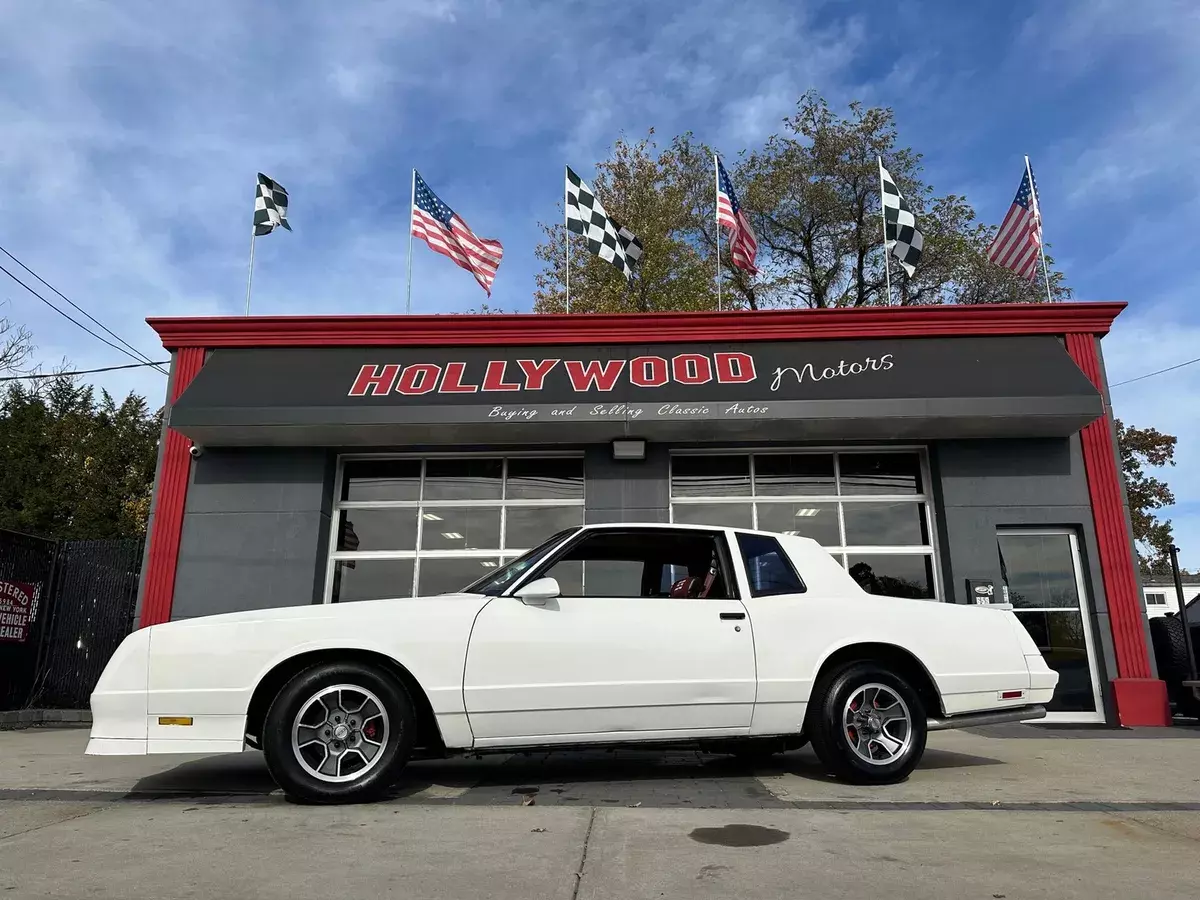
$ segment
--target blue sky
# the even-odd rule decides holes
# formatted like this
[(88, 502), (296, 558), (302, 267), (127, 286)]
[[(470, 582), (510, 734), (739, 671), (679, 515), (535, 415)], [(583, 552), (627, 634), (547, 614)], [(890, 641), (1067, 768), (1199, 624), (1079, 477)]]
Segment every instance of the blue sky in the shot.
[[(149, 352), (157, 345), (146, 315), (239, 314), (243, 309), (254, 173), (263, 170), (290, 189), (293, 231), (258, 241), (254, 302), (255, 313), (402, 312), (411, 166), (482, 235), (499, 238), (507, 248), (491, 303), (509, 310), (530, 307), (539, 219), (555, 219), (565, 162), (587, 176), (618, 134), (694, 132), (729, 156), (764, 140), (810, 86), (839, 106), (852, 99), (895, 107), (902, 140), (925, 154), (925, 175), (938, 192), (965, 193), (981, 216), (997, 222), (1010, 204), (1027, 152), (1037, 171), (1047, 238), (1078, 299), (1129, 301), (1104, 349), (1114, 383), (1200, 354), (1198, 247), (1200, 194), (1200, 7), (1190, 0), (1057, 0), (1051, 3), (909, 1), (886, 8), (844, 0), (611, 2), (472, 0), (273, 0), (164, 3), (154, 0), (0, 3), (0, 242), (115, 331)], [(1113, 389), (1117, 414), (1179, 435), (1178, 466), (1168, 474), (1179, 501), (1172, 513), (1187, 564), (1200, 567), (1200, 365)], [(124, 361), (5, 279), (0, 291), (3, 313), (33, 330), (41, 361), (91, 367)], [(415, 312), (463, 311), (486, 299), (470, 275), (418, 245), (412, 262)], [(116, 372), (96, 382), (120, 394), (132, 389), (161, 400), (160, 375)]]

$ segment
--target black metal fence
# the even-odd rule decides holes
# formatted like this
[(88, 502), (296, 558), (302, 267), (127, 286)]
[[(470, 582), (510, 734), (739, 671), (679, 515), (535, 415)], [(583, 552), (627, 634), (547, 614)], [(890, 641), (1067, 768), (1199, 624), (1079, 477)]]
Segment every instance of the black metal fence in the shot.
[[(5, 609), (4, 584), (30, 585), (32, 576), (40, 574), (39, 596), (23, 640), (0, 641), (0, 709), (32, 707), (44, 708), (85, 709), (100, 674), (119, 643), (133, 628), (143, 543), (140, 539), (65, 541), (53, 542), (0, 531), (0, 610)], [(8, 690), (3, 689), (4, 673), (10, 673)]]

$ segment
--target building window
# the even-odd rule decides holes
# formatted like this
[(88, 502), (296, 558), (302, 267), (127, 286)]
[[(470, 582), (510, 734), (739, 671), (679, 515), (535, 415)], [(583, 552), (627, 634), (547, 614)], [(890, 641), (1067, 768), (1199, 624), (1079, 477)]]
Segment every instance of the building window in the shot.
[(327, 598), (332, 603), (455, 592), (561, 530), (583, 524), (584, 486), (582, 457), (548, 456), (472, 457), (348, 458), (341, 461), (334, 511), (335, 525), (327, 577)]
[(938, 600), (931, 505), (927, 494), (928, 478), (923, 454), (915, 450), (856, 450), (835, 452), (677, 453), (671, 457), (671, 513), (673, 522), (733, 527), (800, 535), (815, 539), (871, 593)]
[(1147, 606), (1165, 606), (1167, 602), (1165, 593), (1155, 592), (1149, 592), (1145, 594)]

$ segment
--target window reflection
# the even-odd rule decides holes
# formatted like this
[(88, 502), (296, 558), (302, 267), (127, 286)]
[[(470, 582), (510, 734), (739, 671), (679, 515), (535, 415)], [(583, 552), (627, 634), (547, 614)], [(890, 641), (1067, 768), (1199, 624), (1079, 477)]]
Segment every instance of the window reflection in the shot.
[(918, 599), (934, 599), (932, 557), (925, 555), (874, 555), (848, 554), (849, 572), (862, 588), (869, 593), (894, 597)]
[(886, 495), (919, 494), (923, 491), (920, 468), (920, 456), (915, 453), (839, 453), (841, 495)]
[(358, 559), (335, 562), (332, 602), (346, 602), (409, 597), (413, 596), (414, 559)]

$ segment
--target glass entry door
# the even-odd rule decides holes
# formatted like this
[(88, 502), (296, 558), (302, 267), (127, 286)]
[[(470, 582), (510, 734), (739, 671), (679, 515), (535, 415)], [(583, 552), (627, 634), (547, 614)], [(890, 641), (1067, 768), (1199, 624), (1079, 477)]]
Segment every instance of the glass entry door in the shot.
[(1053, 699), (1047, 707), (1049, 720), (1068, 722), (1103, 721), (1096, 656), (1089, 621), (1090, 609), (1082, 573), (1077, 537), (1068, 529), (1005, 529), (998, 531), (998, 550), (1006, 598), (1042, 653), (1048, 665), (1061, 675)]

